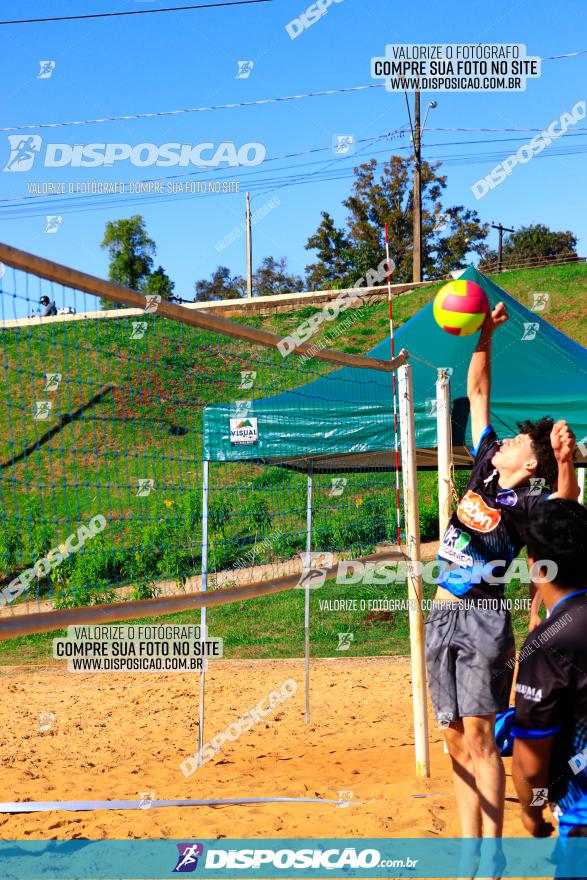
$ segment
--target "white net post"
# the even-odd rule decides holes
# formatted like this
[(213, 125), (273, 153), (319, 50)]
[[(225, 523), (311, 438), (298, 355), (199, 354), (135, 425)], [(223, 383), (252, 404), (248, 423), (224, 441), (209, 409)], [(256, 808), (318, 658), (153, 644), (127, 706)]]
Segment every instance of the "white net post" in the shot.
[(587, 467), (582, 467), (578, 469), (578, 481), (580, 493), (579, 496), (579, 503), (585, 504), (585, 478)]
[(437, 444), (438, 470), (439, 538), (442, 538), (450, 520), (451, 512), (451, 494), (452, 442), (451, 419), (451, 406), (450, 381), (444, 369), (439, 369), (436, 385)]
[[(203, 470), (202, 478), (203, 482), (202, 499), (202, 564), (201, 589), (205, 593), (207, 589), (208, 559), (208, 532), (209, 478), (209, 462), (204, 460), (202, 464)], [(205, 688), (205, 670), (200, 671), (199, 717), (197, 767), (202, 766), (202, 754), (204, 742)], [(200, 637), (202, 641), (206, 639), (206, 628), (207, 624), (206, 607), (202, 607), (200, 613)]]
[[(307, 581), (305, 589), (305, 699), (305, 721), (306, 725), (310, 725), (310, 669), (309, 665), (310, 655), (310, 588)], [(306, 518), (306, 567), (309, 572), (311, 559), (310, 558), (312, 530), (312, 500), (313, 478), (312, 467), (310, 466), (307, 477), (307, 495)]]
[(429, 778), (430, 774), (424, 643), (424, 622), (422, 608), (422, 582), (421, 569), (420, 556), (419, 500), (418, 491), (412, 373), (411, 365), (403, 365), (398, 369), (402, 472), (404, 496), (404, 514), (407, 553), (409, 557), (408, 588), (411, 665), (413, 698), (416, 776)]

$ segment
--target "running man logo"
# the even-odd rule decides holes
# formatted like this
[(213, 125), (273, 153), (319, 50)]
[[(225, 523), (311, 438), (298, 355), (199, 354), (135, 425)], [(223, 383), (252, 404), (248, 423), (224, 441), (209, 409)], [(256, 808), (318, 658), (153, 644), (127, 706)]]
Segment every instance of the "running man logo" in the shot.
[(35, 402), (35, 408), (33, 416), (34, 420), (48, 420), (50, 416), (51, 411), (53, 404), (53, 402), (49, 400), (39, 400)]
[(463, 524), (479, 532), (488, 533), (495, 529), (501, 519), (501, 512), (490, 507), (486, 504), (481, 496), (469, 489), (459, 503), (457, 510), (457, 517)]
[(522, 337), (522, 341), (531, 341), (535, 339), (539, 331), (540, 324), (536, 322), (524, 322), (523, 325), (524, 329)]
[(202, 843), (182, 843), (176, 845), (179, 853), (176, 866), (173, 870), (174, 873), (189, 873), (194, 872), (198, 864), (199, 858), (203, 855), (204, 847)]
[(36, 78), (41, 79), (47, 79), (51, 77), (56, 67), (56, 62), (53, 60), (44, 60), (39, 62), (40, 70)]
[(530, 488), (528, 492), (528, 496), (540, 496), (546, 488), (546, 479), (541, 477), (530, 478)]
[(147, 322), (143, 321), (140, 322), (134, 321), (132, 323), (132, 330), (130, 338), (132, 340), (136, 340), (141, 339), (144, 337), (147, 330)]
[(144, 309), (145, 313), (154, 313), (157, 311), (158, 307), (162, 300), (161, 295), (151, 294), (147, 294), (145, 297), (145, 307)]
[(302, 554), (303, 564), (303, 570), (299, 580), (296, 586), (297, 589), (316, 589), (322, 587), (325, 583), (327, 571), (334, 566), (334, 554), (330, 552), (306, 552)]
[(155, 480), (151, 478), (142, 478), (138, 480), (138, 490), (135, 497), (147, 497), (154, 490), (155, 486)]
[(10, 151), (10, 155), (7, 163), (3, 169), (4, 172), (25, 172), (30, 170), (34, 163), (35, 159), (41, 148), (42, 140), (39, 135), (29, 135), (24, 137), (21, 135), (8, 135)]
[(339, 135), (333, 135), (332, 151), (338, 155), (349, 155), (354, 153), (354, 148), (355, 140), (353, 135)]
[(338, 632), (338, 645), (336, 649), (338, 651), (345, 651), (349, 650), (354, 639), (354, 634), (351, 632)]
[(248, 79), (252, 72), (254, 66), (254, 62), (245, 60), (246, 61), (238, 61), (238, 70), (236, 76), (237, 79)]
[(44, 388), (44, 391), (57, 391), (60, 383), (62, 379), (62, 373), (45, 373), (46, 381)]
[(42, 231), (46, 234), (54, 234), (58, 232), (61, 226), (62, 220), (62, 215), (46, 215), (46, 222), (45, 229)]
[(548, 801), (548, 788), (532, 788), (532, 799), (529, 806), (544, 806)]

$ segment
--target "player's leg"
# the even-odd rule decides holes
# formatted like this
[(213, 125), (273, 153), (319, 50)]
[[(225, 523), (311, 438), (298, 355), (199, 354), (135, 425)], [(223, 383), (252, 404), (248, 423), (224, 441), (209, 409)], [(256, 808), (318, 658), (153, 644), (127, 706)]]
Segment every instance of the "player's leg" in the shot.
[(439, 605), (432, 609), (427, 619), (425, 630), (427, 677), (430, 695), (436, 719), (441, 723), (453, 769), (455, 793), (463, 837), (479, 837), (481, 833), (481, 813), (476, 791), (473, 764), (465, 742), (463, 725), (458, 716), (456, 672), (455, 665), (456, 656), (453, 644), (453, 637), (458, 625), (459, 610)]
[(495, 738), (495, 714), (508, 708), (515, 661), (515, 644), (509, 611), (499, 608), (470, 607), (461, 612), (453, 640), (457, 648), (456, 661), (456, 678), (458, 714), (463, 721), (465, 741), (471, 758), (480, 803), (483, 838), (500, 836), (502, 831), (505, 790), (505, 770)]
[(480, 837), (482, 832), (482, 820), (481, 807), (475, 779), (475, 766), (466, 741), (463, 722), (460, 718), (459, 720), (450, 724), (444, 732), (445, 739), (452, 765), (454, 790), (461, 827), (461, 833), (463, 837), (468, 838)]
[(505, 771), (500, 753), (495, 741), (494, 727), (495, 723), (495, 714), (484, 716), (472, 716), (463, 718), (464, 739), (471, 758), (480, 808), (482, 832), (482, 837), (498, 837), (502, 836), (505, 793)]

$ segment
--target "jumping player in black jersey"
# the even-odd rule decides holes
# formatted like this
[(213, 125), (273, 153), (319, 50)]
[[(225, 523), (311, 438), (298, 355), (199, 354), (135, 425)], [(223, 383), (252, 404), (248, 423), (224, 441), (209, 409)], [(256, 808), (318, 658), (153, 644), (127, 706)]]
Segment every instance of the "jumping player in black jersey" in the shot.
[(500, 442), (490, 422), (491, 343), (494, 331), (509, 318), (504, 304), (500, 302), (486, 319), (470, 363), (467, 390), (470, 407), (475, 459), (467, 489), (450, 521), (439, 547), (439, 558), (446, 572), (438, 587), (433, 608), (426, 622), (426, 659), (429, 688), (436, 717), (445, 729), (445, 738), (452, 763), (456, 797), (463, 837), (500, 837), (502, 832), (506, 773), (494, 737), (495, 714), (508, 708), (514, 665), (514, 638), (510, 614), (501, 602), (508, 567), (526, 544), (526, 531), (529, 515), (551, 498), (578, 499), (579, 491), (573, 463), (576, 440), (565, 422), (545, 418), (520, 424), (518, 436)]
[(516, 709), (512, 731), (514, 737), (513, 778), (520, 800), (523, 824), (534, 837), (548, 836), (554, 828), (542, 818), (546, 798), (536, 799), (535, 790), (545, 791), (553, 813), (559, 819), (559, 836), (587, 836), (587, 573), (585, 567), (587, 552), (587, 509), (578, 503), (558, 500), (538, 511), (531, 517), (528, 528), (528, 557), (532, 560), (548, 559), (556, 565), (555, 573), (541, 587), (542, 596), (550, 614), (527, 638), (519, 656), (519, 668), (516, 685)]

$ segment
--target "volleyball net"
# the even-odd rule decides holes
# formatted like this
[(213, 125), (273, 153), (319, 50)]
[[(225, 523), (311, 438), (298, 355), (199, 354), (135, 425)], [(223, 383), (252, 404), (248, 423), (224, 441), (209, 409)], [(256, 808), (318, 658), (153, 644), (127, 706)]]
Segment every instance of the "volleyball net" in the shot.
[[(2, 615), (150, 599), (202, 590), (203, 471), (207, 471), (207, 589), (235, 587), (300, 574), (307, 550), (329, 552), (333, 559), (368, 555), (397, 537), (397, 514), (393, 470), (393, 406), (390, 371), (405, 361), (405, 355), (386, 362), (304, 344), (283, 356), (278, 346), (281, 336), (214, 316), (205, 311), (154, 299), (5, 246), (0, 246), (2, 342), (5, 376), (0, 399), (1, 443), (0, 603)], [(44, 295), (64, 314), (42, 318), (34, 315)], [(282, 319), (284, 334), (301, 320), (295, 313)], [(100, 307), (122, 306), (115, 317), (100, 317)], [(312, 518), (308, 519), (308, 477), (311, 481)]]

